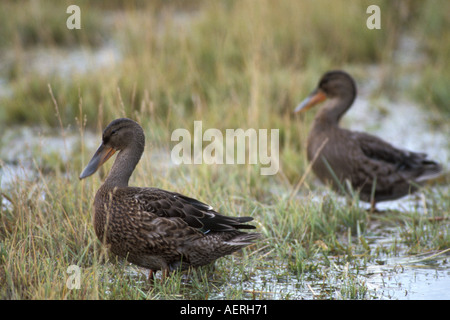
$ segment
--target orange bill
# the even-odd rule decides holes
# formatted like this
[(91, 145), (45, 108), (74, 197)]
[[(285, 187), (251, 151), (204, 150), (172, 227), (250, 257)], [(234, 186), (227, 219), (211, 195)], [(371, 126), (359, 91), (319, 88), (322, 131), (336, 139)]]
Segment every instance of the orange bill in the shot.
[(107, 147), (102, 143), (95, 153), (91, 160), (90, 160), (88, 164), (81, 174), (79, 178), (83, 179), (95, 173), (101, 165), (107, 161), (116, 151), (115, 149)]
[(304, 100), (298, 105), (294, 111), (295, 112), (303, 112), (310, 109), (310, 108), (326, 99), (326, 95), (325, 94), (322, 90), (318, 89), (316, 89)]

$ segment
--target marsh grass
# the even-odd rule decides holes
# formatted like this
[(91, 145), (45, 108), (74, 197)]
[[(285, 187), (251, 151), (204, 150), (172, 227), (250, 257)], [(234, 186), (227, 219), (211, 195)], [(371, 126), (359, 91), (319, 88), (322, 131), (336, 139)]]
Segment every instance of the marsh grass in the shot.
[[(197, 1), (125, 5), (119, 1), (89, 6), (82, 1), (84, 35), (75, 36), (52, 20), (66, 17), (64, 3), (53, 6), (39, 0), (39, 15), (27, 22), (25, 17), (35, 12), (28, 1), (23, 11), (12, 1), (7, 1), (3, 12), (17, 13), (0, 19), (9, 32), (1, 46), (5, 48), (13, 46), (18, 58), (5, 72), (12, 94), (1, 96), (0, 122), (4, 125), (14, 123), (54, 127), (65, 146), (61, 152), (47, 153), (45, 146), (23, 150), (27, 158), (18, 164), (32, 169), (36, 174), (26, 179), (18, 177), (2, 189), (0, 195), (0, 298), (5, 299), (287, 299), (310, 298), (335, 299), (369, 299), (374, 297), (365, 284), (363, 274), (366, 267), (387, 257), (446, 249), (450, 244), (448, 195), (429, 186), (419, 196), (417, 208), (411, 211), (369, 214), (356, 196), (344, 200), (316, 182), (308, 168), (304, 147), (312, 115), (292, 116), (292, 108), (316, 86), (318, 76), (326, 69), (347, 66), (356, 69), (366, 63), (387, 63), (399, 37), (399, 13), (391, 1), (379, 1), (387, 27), (376, 33), (365, 28), (367, 2), (329, 1), (260, 1), (256, 7), (252, 1)], [(90, 179), (79, 181), (78, 175), (100, 141), (101, 130), (110, 120), (122, 116), (130, 117), (141, 123), (146, 133), (147, 143), (145, 154), (130, 181), (132, 185), (158, 187), (179, 192), (208, 203), (224, 214), (255, 217), (254, 224), (265, 239), (239, 253), (219, 260), (212, 266), (188, 273), (176, 273), (166, 280), (148, 284), (145, 272), (111, 256), (97, 241), (92, 224), (93, 198), (111, 164)], [(261, 176), (259, 166), (243, 165), (170, 165), (171, 131), (183, 127), (193, 132), (193, 120), (203, 120), (203, 130), (210, 128), (278, 128), (280, 132), (280, 172), (274, 176)], [(111, 40), (121, 49), (121, 60), (114, 65), (71, 75), (41, 74), (27, 67), (26, 52), (35, 46), (59, 47), (84, 46), (93, 48)], [(81, 288), (70, 290), (66, 285), (70, 264), (81, 267)], [(373, 242), (381, 230), (391, 230), (396, 241), (387, 246)], [(440, 12), (431, 9), (423, 24)], [(418, 10), (424, 4), (413, 1), (410, 8)], [(429, 44), (430, 51), (440, 56), (437, 46)], [(77, 138), (77, 142), (69, 145), (68, 136)], [(427, 95), (427, 99), (443, 99), (438, 95)], [(1, 149), (8, 148), (8, 141), (2, 141)], [(43, 20), (52, 22), (40, 29)], [(437, 59), (435, 69), (444, 61)], [(98, 19), (103, 14), (108, 23)]]
[[(341, 197), (333, 194), (296, 196), (288, 202), (288, 192), (271, 193), (274, 180), (258, 186), (256, 195), (248, 191), (248, 184), (239, 178), (250, 174), (256, 180), (259, 172), (239, 165), (233, 168), (239, 174), (224, 176), (208, 166), (176, 167), (167, 168), (167, 175), (145, 174), (147, 170), (158, 168), (159, 162), (151, 162), (153, 149), (148, 149), (132, 178), (132, 185), (152, 185), (192, 195), (213, 205), (221, 212), (231, 215), (252, 215), (259, 232), (263, 233), (265, 239), (239, 253), (216, 261), (215, 268), (203, 268), (190, 274), (176, 273), (163, 282), (157, 280), (153, 286), (148, 285), (145, 272), (111, 256), (97, 241), (92, 225), (92, 207), (93, 197), (101, 182), (99, 175), (80, 183), (77, 177), (82, 165), (71, 164), (67, 173), (58, 169), (42, 174), (37, 166), (38, 176), (30, 181), (17, 180), (13, 187), (2, 190), (1, 223), (1, 267), (5, 270), (0, 291), (3, 299), (206, 299), (213, 298), (242, 299), (265, 298), (290, 299), (310, 297), (319, 298), (367, 299), (372, 297), (361, 277), (365, 267), (381, 257), (403, 254), (412, 254), (449, 248), (448, 220), (441, 221), (433, 218), (448, 219), (448, 201), (442, 193), (424, 193), (422, 197), (426, 203), (426, 214), (420, 210), (404, 213), (370, 214), (354, 199), (343, 202)], [(398, 241), (402, 248), (370, 245), (371, 225), (375, 222), (398, 231)], [(67, 269), (71, 264), (81, 267), (81, 290), (69, 290), (65, 284), (68, 278)], [(86, 156), (94, 151), (82, 150)], [(287, 187), (281, 183), (280, 189)]]
[(415, 97), (431, 108), (436, 109), (443, 113), (447, 120), (450, 116), (450, 108), (447, 102), (449, 98), (449, 91), (445, 88), (445, 84), (450, 82), (449, 76), (450, 70), (449, 58), (450, 50), (450, 34), (449, 30), (450, 22), (450, 17), (444, 13), (450, 9), (450, 3), (443, 1), (433, 4), (429, 3), (423, 4), (420, 13), (417, 18), (419, 22), (420, 29), (419, 34), (422, 41), (422, 48), (431, 59), (418, 86), (414, 88), (415, 90)]
[[(55, 74), (49, 75), (43, 82), (42, 75), (23, 67), (27, 64), (26, 46), (19, 43), (15, 50), (16, 66), (9, 71), (14, 97), (2, 99), (5, 110), (4, 120), (18, 122), (40, 121), (54, 125), (53, 109), (47, 94), (46, 85), (51, 84), (60, 103), (64, 123), (72, 123), (77, 111), (79, 89), (85, 102), (93, 106), (104, 105), (103, 122), (112, 117), (120, 103), (124, 112), (130, 116), (134, 111), (148, 110), (152, 103), (154, 115), (165, 119), (171, 111), (181, 118), (192, 119), (200, 114), (214, 124), (219, 122), (226, 126), (247, 119), (248, 124), (256, 123), (262, 126), (270, 126), (273, 113), (290, 113), (293, 105), (306, 93), (300, 88), (311, 88), (314, 83), (305, 83), (308, 74), (315, 74), (317, 70), (344, 65), (346, 61), (369, 62), (379, 60), (385, 51), (390, 33), (384, 31), (375, 33), (359, 26), (365, 25), (365, 14), (356, 14), (363, 9), (362, 5), (337, 2), (332, 7), (325, 1), (319, 5), (311, 2), (297, 3), (283, 0), (279, 5), (267, 0), (255, 7), (251, 1), (233, 2), (201, 2), (201, 13), (188, 15), (187, 21), (176, 24), (180, 19), (180, 9), (171, 5), (154, 8), (123, 9), (114, 20), (114, 14), (107, 11), (103, 13), (103, 18), (115, 21), (108, 24), (107, 35), (102, 38), (119, 44), (124, 59), (115, 66), (74, 76), (69, 79)], [(93, 21), (97, 24), (101, 23), (102, 14), (97, 12), (97, 7), (83, 10), (83, 21)], [(57, 13), (63, 9), (58, 6), (53, 8), (41, 3), (42, 12), (51, 11), (48, 15), (60, 17)], [(95, 34), (100, 27), (86, 23), (81, 30), (88, 35)], [(81, 38), (76, 41), (78, 46), (92, 47), (89, 41)], [(324, 6), (343, 14), (323, 15)], [(5, 23), (21, 26), (26, 22), (4, 19)], [(37, 36), (35, 42), (50, 47), (57, 44), (46, 43)], [(86, 112), (90, 120), (97, 116), (89, 107)], [(345, 12), (353, 15), (359, 19), (345, 19)], [(360, 39), (364, 44), (344, 40), (353, 38)], [(72, 34), (68, 29), (59, 27), (68, 37)], [(323, 51), (332, 53), (332, 56), (321, 55)], [(30, 112), (30, 105), (39, 112)], [(8, 2), (8, 7), (15, 4)]]

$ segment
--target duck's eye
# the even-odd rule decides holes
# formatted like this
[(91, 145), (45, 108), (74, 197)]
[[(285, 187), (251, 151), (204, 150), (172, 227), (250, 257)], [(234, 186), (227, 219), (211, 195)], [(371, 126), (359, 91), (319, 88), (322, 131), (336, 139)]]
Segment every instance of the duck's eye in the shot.
[(111, 135), (116, 135), (118, 131), (119, 130), (113, 130), (111, 133)]

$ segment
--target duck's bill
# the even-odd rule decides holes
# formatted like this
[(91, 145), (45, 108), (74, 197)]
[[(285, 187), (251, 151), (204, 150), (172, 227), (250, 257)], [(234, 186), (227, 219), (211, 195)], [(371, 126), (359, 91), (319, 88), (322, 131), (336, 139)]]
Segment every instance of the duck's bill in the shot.
[(103, 143), (102, 143), (95, 153), (91, 160), (90, 160), (88, 164), (81, 174), (79, 178), (83, 179), (95, 173), (101, 165), (107, 161), (116, 151), (115, 149), (104, 146)]
[(295, 108), (294, 112), (296, 113), (301, 111), (302, 112), (308, 110), (315, 105), (325, 100), (326, 96), (324, 92), (320, 90), (315, 90), (304, 100)]

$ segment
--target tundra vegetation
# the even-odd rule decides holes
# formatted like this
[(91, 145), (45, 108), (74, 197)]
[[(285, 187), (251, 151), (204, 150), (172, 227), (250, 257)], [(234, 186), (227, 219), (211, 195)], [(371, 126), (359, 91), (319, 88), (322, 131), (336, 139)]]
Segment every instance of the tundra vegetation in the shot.
[[(0, 240), (0, 299), (373, 299), (390, 297), (372, 276), (407, 273), (419, 264), (437, 270), (449, 270), (448, 255), (450, 245), (448, 175), (380, 213), (371, 214), (357, 196), (343, 198), (316, 181), (306, 160), (306, 137), (315, 112), (295, 116), (292, 109), (316, 86), (318, 78), (328, 69), (345, 69), (356, 77), (360, 94), (374, 106), (364, 119), (364, 131), (375, 132), (379, 123), (390, 119), (391, 108), (406, 99), (426, 113), (426, 129), (435, 137), (449, 133), (450, 4), (447, 0), (427, 1), (325, 1), (258, 0), (218, 1), (105, 1), (70, 0), (64, 1), (21, 1), (3, 0), (0, 6)], [(79, 182), (78, 176), (99, 143), (102, 130), (112, 119), (125, 116), (138, 121), (145, 130), (147, 141), (145, 152), (129, 184), (139, 186), (153, 186), (182, 193), (208, 203), (224, 215), (252, 216), (264, 239), (240, 252), (219, 260), (212, 266), (177, 274), (149, 285), (144, 271), (110, 255), (98, 242), (92, 224), (93, 198), (111, 164), (91, 179)], [(175, 129), (186, 128), (193, 136), (193, 121), (202, 121), (203, 131), (213, 128), (225, 133), (227, 129), (279, 129), (279, 166), (276, 174), (261, 175), (262, 164), (172, 164), (170, 154), (177, 142), (170, 139)], [(81, 8), (81, 29), (67, 29), (67, 6), (75, 4)], [(381, 29), (366, 28), (368, 5), (380, 6)], [(447, 168), (449, 143), (437, 150), (427, 150)], [(70, 265), (79, 267), (79, 287), (67, 285), (72, 275)], [(397, 124), (412, 132), (416, 129), (406, 122)], [(356, 124), (344, 119), (343, 125), (351, 127)], [(393, 133), (388, 137), (394, 144), (398, 138)]]

